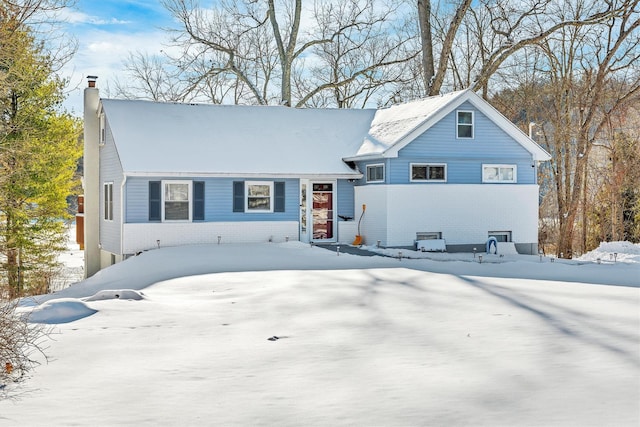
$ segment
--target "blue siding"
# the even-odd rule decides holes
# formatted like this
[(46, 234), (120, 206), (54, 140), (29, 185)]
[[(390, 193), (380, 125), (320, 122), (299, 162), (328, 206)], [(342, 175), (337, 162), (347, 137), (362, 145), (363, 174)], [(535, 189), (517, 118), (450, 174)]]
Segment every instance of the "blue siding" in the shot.
[[(356, 185), (364, 185), (389, 184), (389, 171), (390, 159), (381, 159), (379, 160), (372, 160), (364, 162), (358, 162), (357, 165), (359, 171), (363, 174), (362, 178), (356, 181)], [(377, 165), (382, 163), (384, 166), (384, 182), (379, 182), (367, 183), (367, 165)]]
[[(443, 163), (447, 165), (447, 184), (482, 184), (482, 164), (517, 164), (517, 184), (536, 184), (536, 169), (530, 153), (471, 104), (466, 102), (399, 151), (397, 158), (385, 159), (385, 183), (394, 184), (410, 184), (410, 163)], [(457, 139), (456, 134), (456, 114), (457, 110), (474, 111), (474, 139)], [(367, 164), (381, 163), (383, 161), (368, 161), (357, 164), (365, 176)], [(357, 185), (366, 184), (366, 176)], [(424, 185), (429, 183), (419, 182), (414, 185)]]
[(347, 180), (337, 180), (337, 215), (352, 217), (354, 217), (354, 183)]
[[(201, 178), (197, 177), (189, 178), (185, 177), (179, 179), (205, 181), (205, 222), (269, 221), (299, 221), (299, 179), (246, 179), (252, 181), (285, 181), (285, 212), (277, 213), (233, 213), (233, 182), (246, 180), (241, 178)], [(153, 180), (176, 179), (163, 177), (153, 178), (139, 178), (135, 177), (128, 179), (126, 186), (126, 223), (148, 223), (148, 182)]]
[(447, 167), (447, 183), (454, 184), (478, 184), (482, 183), (482, 164), (513, 164), (517, 165), (517, 184), (535, 184), (536, 175), (531, 159), (500, 158), (489, 158), (473, 160), (446, 160), (444, 159), (424, 156), (413, 158), (403, 158), (391, 159), (390, 173), (390, 179), (392, 184), (412, 184), (419, 185), (430, 184), (427, 182), (410, 182), (410, 163), (446, 163)]

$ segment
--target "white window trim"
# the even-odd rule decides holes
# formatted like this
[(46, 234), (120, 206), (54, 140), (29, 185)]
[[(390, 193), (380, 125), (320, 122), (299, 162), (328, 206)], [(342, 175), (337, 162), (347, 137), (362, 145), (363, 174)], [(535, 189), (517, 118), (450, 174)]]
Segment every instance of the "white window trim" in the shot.
[[(113, 190), (114, 186), (114, 181), (103, 182), (103, 195), (102, 200), (104, 204), (103, 209), (103, 220), (108, 221), (113, 221), (114, 217), (113, 212), (114, 212), (113, 199), (114, 194)], [(107, 195), (109, 194), (107, 190), (108, 187), (111, 187), (110, 195), (112, 200), (107, 201)], [(108, 206), (110, 203), (110, 207)], [(107, 214), (108, 211), (108, 216)]]
[[(459, 139), (474, 139), (475, 137), (475, 116), (474, 111), (466, 110), (456, 110), (456, 138)], [(471, 126), (471, 137), (467, 137), (461, 136), (459, 134), (459, 127), (460, 125), (467, 126)], [(471, 124), (461, 124), (459, 121), (459, 113), (470, 113), (471, 115)]]
[[(447, 163), (410, 163), (409, 176), (410, 182), (434, 182), (438, 183), (447, 182)], [(427, 167), (427, 178), (428, 176), (428, 167), (433, 166), (444, 167), (444, 179), (441, 180), (437, 179), (413, 179), (413, 175), (412, 170), (414, 166), (422, 166)]]
[[(245, 181), (245, 195), (244, 199), (245, 207), (245, 213), (274, 213), (274, 181)], [(249, 197), (249, 187), (253, 185), (267, 185), (270, 187), (269, 192), (270, 205), (270, 209), (249, 209), (249, 202), (248, 204)]]
[[(162, 222), (180, 223), (181, 222), (192, 222), (192, 213), (193, 195), (192, 180), (161, 180), (161, 218)], [(166, 185), (169, 184), (188, 184), (188, 219), (173, 220), (165, 218), (165, 201)]]
[[(482, 183), (517, 183), (517, 165), (513, 164), (482, 164)], [(494, 168), (509, 168), (513, 169), (513, 180), (486, 180), (484, 170), (489, 167)]]
[[(376, 164), (370, 164), (366, 166), (366, 182), (369, 183), (381, 183), (385, 182), (385, 173), (386, 175), (385, 167), (384, 163), (378, 163)], [(373, 168), (374, 167), (382, 167), (382, 179), (380, 180), (369, 180), (369, 174), (368, 172), (369, 168)]]
[(488, 233), (488, 237), (500, 235), (501, 236), (505, 236), (506, 238), (506, 242), (512, 242), (512, 232), (510, 231), (489, 231)]

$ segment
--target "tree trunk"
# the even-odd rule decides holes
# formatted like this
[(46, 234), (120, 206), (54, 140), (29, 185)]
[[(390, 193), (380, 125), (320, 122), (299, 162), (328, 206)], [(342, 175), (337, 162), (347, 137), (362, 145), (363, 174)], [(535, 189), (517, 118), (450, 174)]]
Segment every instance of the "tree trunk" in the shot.
[(422, 75), (426, 94), (430, 94), (431, 90), (432, 80), (434, 77), (435, 70), (434, 66), (433, 47), (432, 32), (430, 20), (431, 18), (431, 5), (430, 0), (418, 0), (418, 19), (422, 52)]
[(439, 95), (448, 66), (449, 60), (456, 35), (465, 15), (471, 4), (472, 0), (463, 0), (456, 10), (447, 30), (443, 43), (437, 67), (432, 84), (430, 85), (428, 95), (433, 96)]

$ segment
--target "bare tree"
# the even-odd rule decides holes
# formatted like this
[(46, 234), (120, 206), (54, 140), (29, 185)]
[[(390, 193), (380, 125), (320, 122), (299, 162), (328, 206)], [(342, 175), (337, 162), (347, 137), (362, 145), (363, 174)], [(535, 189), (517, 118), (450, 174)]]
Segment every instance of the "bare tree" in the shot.
[[(482, 91), (484, 98), (488, 96), (489, 81), (507, 61), (523, 49), (537, 44), (566, 27), (588, 26), (605, 22), (622, 13), (624, 8), (618, 2), (593, 0), (580, 2), (581, 6), (576, 8), (576, 14), (568, 16), (563, 11), (567, 2), (555, 0), (527, 0), (519, 2), (508, 0), (483, 0), (474, 5), (470, 0), (456, 0), (452, 7), (436, 9), (428, 0), (418, 0), (418, 19), (420, 30), (424, 92), (428, 95), (435, 95), (441, 92), (445, 83), (461, 85)], [(469, 80), (463, 83), (465, 75)]]
[[(527, 105), (527, 121), (537, 122), (538, 139), (552, 155), (550, 166), (558, 223), (556, 253), (564, 257), (572, 257), (576, 248), (586, 249), (588, 199), (588, 165), (600, 160), (591, 157), (592, 150), (608, 138), (607, 128), (612, 119), (632, 105), (637, 105), (640, 97), (640, 14), (637, 0), (607, 1), (608, 8), (617, 12), (604, 22), (591, 25), (568, 25), (536, 43), (535, 71), (539, 84), (520, 105)], [(593, 16), (600, 6), (589, 1), (579, 1), (557, 10), (558, 18), (564, 22), (578, 21), (585, 15)], [(576, 238), (580, 219), (583, 225), (581, 242)]]
[(454, 41), (465, 16), (471, 5), (472, 0), (463, 0), (459, 1), (455, 8), (455, 11), (444, 31), (441, 41), (441, 48), (437, 67), (434, 63), (434, 56), (433, 52), (434, 38), (431, 22), (432, 16), (432, 9), (430, 0), (418, 0), (418, 19), (420, 30), (420, 36), (422, 51), (423, 78), (425, 87), (426, 94), (430, 96), (439, 94), (445, 78), (445, 74), (448, 70), (448, 65)]
[(311, 49), (313, 56), (311, 63), (299, 75), (296, 84), (298, 99), (297, 106), (303, 106), (311, 103), (315, 106), (336, 106), (340, 108), (363, 107), (370, 104), (374, 95), (379, 94), (378, 98), (389, 95), (389, 87), (403, 84), (408, 80), (406, 70), (408, 61), (416, 57), (418, 53), (412, 46), (413, 33), (405, 28), (396, 26), (393, 16), (399, 12), (398, 5), (391, 4), (379, 11), (374, 2), (353, 0), (346, 2), (316, 4), (313, 15), (317, 23), (316, 28), (311, 32), (310, 39), (323, 42), (314, 44)]
[[(207, 10), (197, 0), (164, 0), (164, 5), (180, 23), (180, 28), (172, 30), (172, 43), (180, 53), (166, 56), (161, 63), (142, 54), (129, 57), (128, 65), (130, 73), (138, 83), (136, 88), (152, 99), (196, 98), (212, 102), (227, 102), (265, 104), (279, 104), (291, 106), (353, 106), (369, 103), (373, 94), (406, 78), (403, 64), (418, 54), (412, 44), (415, 33), (405, 26), (396, 25), (403, 11), (401, 2), (384, 2), (377, 0), (351, 0), (317, 1), (308, 7), (299, 0), (263, 1), (241, 0), (226, 0)], [(119, 91), (135, 97), (129, 89)]]
[(6, 384), (20, 381), (32, 368), (39, 364), (35, 356), (39, 355), (46, 360), (45, 344), (49, 331), (43, 324), (29, 324), (26, 318), (16, 313), (17, 300), (9, 302), (0, 297), (0, 387), (0, 396), (11, 396), (5, 388)]

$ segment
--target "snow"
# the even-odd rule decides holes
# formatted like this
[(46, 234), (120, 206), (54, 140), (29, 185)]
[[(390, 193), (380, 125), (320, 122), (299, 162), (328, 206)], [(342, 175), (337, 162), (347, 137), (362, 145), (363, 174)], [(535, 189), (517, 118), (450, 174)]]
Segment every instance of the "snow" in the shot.
[(624, 241), (619, 241), (617, 242), (602, 242), (598, 248), (579, 257), (578, 260), (585, 261), (599, 261), (609, 262), (613, 261), (617, 262), (636, 263), (640, 263), (640, 244), (635, 244)]
[(378, 110), (372, 123), (369, 134), (360, 148), (357, 153), (358, 156), (383, 153), (398, 141), (424, 123), (432, 116), (448, 104), (466, 92), (467, 91), (456, 91), (443, 95), (430, 97), (390, 106), (390, 107)]
[[(23, 302), (23, 310), (56, 328), (46, 350), (51, 360), (36, 368), (24, 382), (7, 384), (0, 394), (0, 426), (27, 425), (226, 425), (331, 426), (350, 425), (601, 425), (634, 426), (640, 425), (640, 262), (637, 257), (638, 245), (619, 244), (599, 248), (601, 263), (589, 259), (563, 260), (539, 256), (429, 253), (370, 248), (391, 256), (361, 257), (294, 242), (250, 245), (221, 244), (155, 249), (104, 270), (95, 276), (56, 293)], [(616, 262), (601, 255), (612, 249), (619, 252)]]
[(102, 99), (102, 103), (124, 172), (128, 174), (144, 173), (177, 174), (193, 173), (199, 176), (252, 176), (263, 174), (274, 176), (338, 176), (348, 178), (358, 178), (360, 174), (352, 170), (342, 161), (343, 157), (352, 155), (357, 151), (369, 129), (376, 110), (324, 109), (300, 109), (277, 106), (241, 106), (169, 103), (129, 100)]
[(83, 302), (76, 299), (68, 298), (61, 298), (48, 301), (36, 306), (28, 312), (28, 317), (30, 322), (34, 323), (55, 324), (72, 322), (76, 320), (84, 318), (97, 312), (97, 310), (91, 308)]

